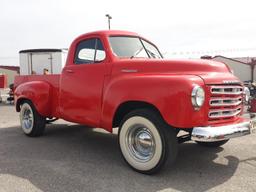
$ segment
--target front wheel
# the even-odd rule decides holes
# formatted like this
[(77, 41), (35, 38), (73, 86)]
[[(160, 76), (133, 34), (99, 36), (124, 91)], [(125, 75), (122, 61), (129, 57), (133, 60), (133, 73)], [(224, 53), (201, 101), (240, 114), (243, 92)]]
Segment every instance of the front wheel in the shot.
[(23, 131), (27, 136), (34, 137), (41, 136), (44, 132), (46, 122), (46, 118), (40, 115), (37, 111), (33, 104), (29, 101), (25, 101), (21, 106), (20, 115), (20, 119), (21, 127)]
[(160, 170), (167, 161), (171, 165), (177, 157), (177, 148), (178, 150), (176, 134), (172, 128), (167, 125), (159, 114), (151, 110), (143, 109), (145, 110), (137, 110), (132, 112), (125, 116), (123, 120), (119, 129), (119, 144), (121, 152), (126, 162), (135, 170), (141, 173), (148, 174), (152, 174)]
[(209, 142), (197, 142), (199, 145), (207, 147), (213, 147), (211, 148), (218, 147), (219, 147), (223, 145), (229, 141), (230, 140), (221, 140), (223, 141)]

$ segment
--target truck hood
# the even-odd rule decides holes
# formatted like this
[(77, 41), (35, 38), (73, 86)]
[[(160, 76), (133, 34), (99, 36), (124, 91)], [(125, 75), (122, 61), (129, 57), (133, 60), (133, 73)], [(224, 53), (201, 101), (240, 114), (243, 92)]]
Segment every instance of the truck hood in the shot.
[(200, 60), (202, 59), (194, 60), (170, 60), (148, 59), (149, 60), (141, 59), (121, 59), (113, 63), (115, 64), (113, 73), (144, 73), (161, 74), (190, 75), (194, 75), (198, 76), (204, 80), (205, 84), (219, 84), (228, 83), (232, 84), (237, 83), (241, 83), (239, 79), (232, 74), (227, 66), (223, 63), (210, 60)]

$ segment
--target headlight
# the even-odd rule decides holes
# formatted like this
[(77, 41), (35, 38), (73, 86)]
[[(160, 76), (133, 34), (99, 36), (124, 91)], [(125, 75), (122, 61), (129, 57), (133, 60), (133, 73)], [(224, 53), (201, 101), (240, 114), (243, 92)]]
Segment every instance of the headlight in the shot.
[(250, 91), (248, 87), (244, 87), (244, 100), (246, 104), (248, 104), (250, 96)]
[(191, 97), (192, 101), (192, 105), (194, 106), (195, 110), (199, 110), (199, 108), (203, 105), (205, 98), (205, 93), (203, 88), (198, 85), (194, 86), (194, 87), (192, 91)]

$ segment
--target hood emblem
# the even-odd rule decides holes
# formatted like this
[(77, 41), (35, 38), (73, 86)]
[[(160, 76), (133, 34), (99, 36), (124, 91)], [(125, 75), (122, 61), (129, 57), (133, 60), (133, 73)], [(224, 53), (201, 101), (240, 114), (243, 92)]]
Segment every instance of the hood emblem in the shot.
[(223, 83), (226, 84), (240, 84), (240, 81), (236, 80), (223, 80)]

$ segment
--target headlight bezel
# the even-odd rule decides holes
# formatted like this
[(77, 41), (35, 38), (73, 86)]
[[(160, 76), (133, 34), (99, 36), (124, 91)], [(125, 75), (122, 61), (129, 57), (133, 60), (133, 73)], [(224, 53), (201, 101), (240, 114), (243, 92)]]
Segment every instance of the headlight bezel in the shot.
[(195, 110), (199, 110), (203, 105), (205, 101), (205, 91), (201, 86), (197, 85), (195, 85), (192, 90), (191, 97), (191, 101), (193, 106)]

